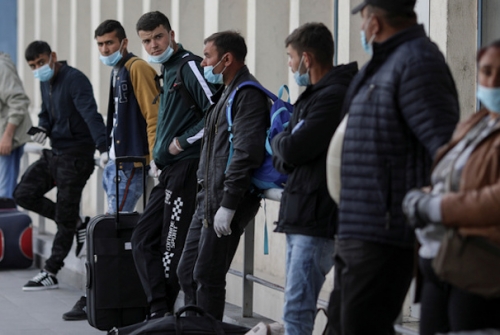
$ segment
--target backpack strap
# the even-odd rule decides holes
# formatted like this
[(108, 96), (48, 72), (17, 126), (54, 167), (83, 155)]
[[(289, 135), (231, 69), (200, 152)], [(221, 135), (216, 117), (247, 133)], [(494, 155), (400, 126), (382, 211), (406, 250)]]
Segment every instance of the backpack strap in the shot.
[(279, 98), (271, 92), (255, 81), (244, 81), (237, 86), (231, 93), (226, 106), (226, 118), (228, 123), (228, 127), (230, 147), (228, 160), (225, 172), (227, 172), (234, 150), (233, 145), (233, 140), (232, 142), (233, 137), (232, 128), (233, 123), (232, 108), (236, 95), (242, 88), (250, 86), (258, 89), (265, 93), (273, 102), (277, 101)]
[(171, 90), (178, 90), (182, 97), (184, 102), (189, 106), (189, 109), (195, 113), (200, 120), (204, 117), (202, 110), (198, 105), (185, 86), (184, 81), (182, 75), (182, 69), (184, 65), (191, 61), (194, 61), (198, 63), (201, 63), (203, 59), (196, 55), (191, 54), (181, 59), (182, 60), (178, 67), (176, 75), (176, 79), (173, 86)]
[[(285, 107), (284, 106), (273, 113), (275, 114), (272, 115), (270, 124), (272, 125), (273, 124), (275, 119), (281, 115), (279, 114), (285, 113), (289, 113), (289, 110)], [(273, 153), (270, 141), (268, 137), (267, 136), (265, 146), (266, 150), (269, 155), (272, 155)], [(289, 122), (287, 122), (282, 125), (286, 128), (288, 126)]]
[(161, 67), (160, 74), (156, 74), (154, 78), (155, 83), (158, 90), (158, 93), (154, 98), (152, 102), (153, 105), (156, 104), (161, 95), (164, 93), (163, 87), (161, 83), (162, 79), (163, 81), (163, 76), (164, 66), (162, 65)]
[(281, 99), (283, 94), (285, 90), (287, 94), (287, 98), (286, 102), (290, 103), (290, 94), (288, 86), (285, 84), (279, 88), (278, 94), (278, 98)]

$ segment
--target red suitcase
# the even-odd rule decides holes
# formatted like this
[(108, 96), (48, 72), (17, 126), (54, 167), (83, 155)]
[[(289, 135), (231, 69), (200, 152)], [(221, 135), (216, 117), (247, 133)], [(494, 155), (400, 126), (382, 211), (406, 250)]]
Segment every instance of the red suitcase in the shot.
[(0, 269), (18, 269), (29, 268), (33, 262), (32, 235), (32, 222), (30, 217), (26, 214), (18, 211), (13, 199), (4, 198), (0, 198)]

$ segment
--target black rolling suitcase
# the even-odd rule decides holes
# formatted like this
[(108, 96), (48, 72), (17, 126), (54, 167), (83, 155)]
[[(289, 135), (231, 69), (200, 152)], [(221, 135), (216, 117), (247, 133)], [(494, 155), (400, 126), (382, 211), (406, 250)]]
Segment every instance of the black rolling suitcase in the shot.
[[(99, 215), (91, 219), (87, 228), (87, 260), (86, 264), (87, 278), (87, 314), (89, 324), (98, 329), (103, 330), (130, 325), (145, 320), (148, 309), (147, 300), (137, 273), (132, 254), (131, 236), (140, 216), (136, 211), (132, 213), (118, 213), (114, 215)], [(146, 201), (146, 159), (141, 157), (117, 157), (115, 161), (117, 168), (121, 162), (140, 162), (143, 166), (144, 208)], [(118, 202), (118, 184), (116, 184), (116, 193)]]
[[(150, 320), (137, 325), (133, 325), (126, 327), (112, 329), (108, 334), (117, 335), (171, 335), (187, 334), (196, 335), (242, 335), (247, 333), (250, 329), (242, 326), (226, 323), (215, 319), (201, 308), (193, 305), (189, 305), (181, 308), (174, 315)], [(195, 312), (200, 316), (181, 316), (185, 311), (191, 311)]]
[(32, 235), (32, 223), (31, 219), (28, 215), (17, 210), (15, 202), (9, 198), (0, 198), (0, 269), (20, 269), (29, 268), (33, 262)]

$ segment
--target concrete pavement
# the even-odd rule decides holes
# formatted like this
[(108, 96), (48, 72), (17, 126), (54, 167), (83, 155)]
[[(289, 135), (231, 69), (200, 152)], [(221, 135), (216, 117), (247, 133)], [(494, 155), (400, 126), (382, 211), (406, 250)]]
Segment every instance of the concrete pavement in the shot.
[(58, 289), (24, 292), (21, 287), (40, 271), (35, 267), (25, 270), (0, 270), (0, 335), (71, 335), (105, 334), (106, 332), (100, 331), (90, 326), (87, 321), (66, 321), (62, 320), (62, 314), (70, 310), (83, 293), (81, 291), (60, 281)]

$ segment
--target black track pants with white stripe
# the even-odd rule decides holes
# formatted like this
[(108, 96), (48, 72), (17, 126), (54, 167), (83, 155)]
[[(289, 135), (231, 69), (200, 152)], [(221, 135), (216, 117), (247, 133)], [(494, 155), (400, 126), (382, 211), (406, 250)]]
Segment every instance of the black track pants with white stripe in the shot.
[(159, 177), (159, 183), (152, 190), (146, 207), (132, 236), (132, 248), (136, 267), (150, 306), (150, 312), (167, 311), (172, 312), (180, 288), (176, 271), (184, 247), (184, 243), (195, 208), (197, 185), (196, 173), (198, 166), (199, 159), (185, 159), (165, 168)]

